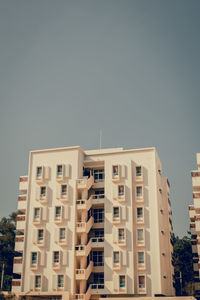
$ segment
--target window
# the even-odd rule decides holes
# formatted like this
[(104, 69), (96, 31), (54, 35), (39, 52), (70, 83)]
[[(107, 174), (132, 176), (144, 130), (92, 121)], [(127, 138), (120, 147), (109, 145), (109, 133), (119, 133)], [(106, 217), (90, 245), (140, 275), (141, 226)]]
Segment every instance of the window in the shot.
[(61, 185), (61, 196), (66, 196), (67, 194), (67, 185)]
[(93, 273), (94, 277), (94, 281), (92, 281), (96, 284), (104, 284), (104, 273)]
[(136, 189), (136, 197), (142, 197), (142, 186), (137, 186)]
[(35, 288), (41, 288), (41, 276), (40, 275), (36, 275), (35, 278)]
[(104, 169), (94, 169), (94, 173), (93, 171), (94, 177), (94, 181), (95, 183), (100, 182), (104, 182)]
[(32, 265), (36, 265), (37, 263), (37, 252), (32, 252), (31, 255), (31, 263)]
[(57, 177), (61, 177), (63, 174), (63, 166), (61, 165), (57, 165)]
[(124, 196), (124, 185), (119, 185), (118, 188), (118, 196)]
[(39, 229), (38, 232), (38, 242), (43, 241), (44, 237), (44, 230), (43, 229)]
[(34, 208), (34, 220), (38, 220), (40, 217), (40, 208)]
[(120, 275), (119, 278), (119, 284), (120, 288), (124, 288), (125, 286), (125, 275)]
[(94, 199), (100, 199), (104, 198), (104, 189), (97, 189), (99, 190), (95, 190), (95, 194), (93, 196)]
[(113, 219), (118, 218), (119, 218), (119, 207), (113, 207)]
[(113, 264), (119, 264), (119, 251), (115, 251), (114, 253), (113, 251)]
[(138, 265), (144, 264), (144, 252), (138, 252)]
[(121, 241), (125, 241), (125, 230), (123, 227), (122, 229), (118, 229), (118, 240)]
[(57, 287), (59, 288), (63, 288), (64, 286), (64, 275), (58, 275), (57, 280)]
[(58, 219), (61, 217), (61, 207), (59, 206), (60, 207), (55, 207), (55, 218)]
[(94, 266), (104, 266), (104, 251), (93, 251), (92, 254), (92, 259), (94, 263)]
[(104, 210), (103, 208), (101, 209), (94, 209), (93, 211), (94, 223), (100, 223), (104, 222)]
[(139, 289), (144, 289), (145, 287), (145, 277), (146, 276), (142, 275), (138, 277)]
[(43, 197), (41, 198), (46, 197), (46, 187), (45, 186), (41, 186), (40, 189), (40, 196)]
[(116, 165), (114, 166), (113, 167), (113, 177), (118, 177), (119, 175), (119, 167), (120, 166)]
[(59, 262), (59, 251), (54, 251), (53, 254), (53, 262), (54, 264), (58, 264)]
[(41, 178), (42, 174), (42, 167), (37, 167), (36, 173), (36, 177), (39, 178)]
[(60, 241), (65, 240), (66, 236), (65, 238), (65, 228), (60, 228), (59, 233), (59, 239)]
[(143, 219), (143, 208), (141, 207), (137, 207), (137, 219), (139, 220)]
[(142, 170), (141, 166), (137, 166), (136, 169), (136, 177), (140, 177), (142, 174)]
[(143, 241), (144, 239), (144, 233), (143, 229), (137, 229), (137, 241)]

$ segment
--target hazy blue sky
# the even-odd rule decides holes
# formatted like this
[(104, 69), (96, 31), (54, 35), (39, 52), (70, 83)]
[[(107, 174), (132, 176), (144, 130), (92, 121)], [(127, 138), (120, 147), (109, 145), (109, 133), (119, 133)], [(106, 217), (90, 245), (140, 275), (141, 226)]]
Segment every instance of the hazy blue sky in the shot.
[(64, 1), (58, 0), (0, 0), (0, 139), (1, 143), (0, 162), (0, 190), (1, 194), (0, 217), (6, 216), (16, 208), (19, 176), (27, 174), (28, 162), (28, 151), (35, 149), (79, 145), (84, 149), (94, 149), (99, 147), (99, 129), (102, 128), (103, 135), (102, 142), (103, 147), (116, 147), (132, 148), (156, 146), (163, 165), (163, 170), (170, 180), (174, 230), (176, 234), (184, 235), (189, 228), (188, 204), (192, 203), (192, 191), (190, 170), (196, 168), (196, 153), (200, 151), (200, 0), (194, 0), (124, 0), (79, 0)]

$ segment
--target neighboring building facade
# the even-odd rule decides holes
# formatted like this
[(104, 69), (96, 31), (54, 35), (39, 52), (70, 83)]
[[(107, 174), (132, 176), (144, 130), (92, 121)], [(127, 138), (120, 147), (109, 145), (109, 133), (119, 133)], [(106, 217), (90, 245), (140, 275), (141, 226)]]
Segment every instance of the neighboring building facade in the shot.
[(24, 193), (18, 197), (18, 209), (23, 213), (17, 217), (17, 230), (22, 232), (16, 236), (15, 250), (22, 253), (22, 257), (15, 257), (14, 262), (14, 273), (21, 274), (21, 279), (13, 279), (12, 290), (28, 296), (41, 295), (78, 299), (97, 299), (101, 296), (126, 296), (130, 297), (138, 295), (150, 296), (159, 295), (173, 296), (174, 292), (173, 285), (172, 249), (171, 240), (172, 227), (171, 222), (171, 206), (169, 198), (169, 184), (167, 178), (161, 176), (162, 169), (160, 161), (155, 148), (125, 150), (119, 148), (83, 151), (79, 146), (73, 147), (34, 151), (30, 152), (28, 176), (21, 176), (19, 190)]
[(193, 262), (193, 266), (195, 277), (195, 293), (196, 295), (200, 295), (200, 275), (199, 271), (200, 267), (199, 259), (200, 255), (200, 153), (197, 153), (197, 166), (198, 166), (197, 170), (193, 170), (191, 173), (192, 178), (193, 194), (193, 200), (194, 204), (193, 205), (189, 205), (190, 225), (190, 229), (192, 238), (192, 242)]

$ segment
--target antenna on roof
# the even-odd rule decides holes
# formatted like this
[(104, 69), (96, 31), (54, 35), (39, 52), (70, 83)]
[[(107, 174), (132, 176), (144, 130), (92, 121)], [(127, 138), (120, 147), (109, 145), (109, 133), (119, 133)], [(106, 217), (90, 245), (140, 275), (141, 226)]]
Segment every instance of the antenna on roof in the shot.
[(99, 142), (99, 147), (101, 151), (102, 145), (102, 129), (100, 129)]

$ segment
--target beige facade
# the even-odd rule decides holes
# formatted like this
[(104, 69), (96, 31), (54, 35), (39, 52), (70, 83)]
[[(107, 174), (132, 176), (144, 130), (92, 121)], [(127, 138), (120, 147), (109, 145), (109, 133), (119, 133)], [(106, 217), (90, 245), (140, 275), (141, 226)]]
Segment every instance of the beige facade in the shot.
[(120, 148), (83, 151), (79, 146), (73, 147), (35, 151), (30, 152), (28, 176), (21, 176), (19, 189), (22, 193), (18, 198), (18, 209), (22, 212), (17, 218), (17, 228), (21, 233), (16, 236), (15, 249), (22, 253), (22, 257), (16, 257), (14, 261), (14, 272), (22, 275), (20, 279), (12, 279), (13, 291), (28, 296), (35, 295), (51, 295), (56, 297), (60, 295), (74, 299), (97, 299), (102, 295), (123, 297), (164, 295), (173, 296), (174, 292), (172, 283), (173, 269), (171, 263), (172, 246), (170, 240), (172, 231), (171, 218), (171, 207), (169, 197), (169, 184), (167, 178), (161, 176), (162, 172), (162, 167), (155, 148), (124, 150)]
[(189, 205), (190, 225), (190, 229), (192, 237), (192, 242), (193, 262), (193, 267), (195, 274), (195, 293), (199, 295), (200, 293), (200, 275), (199, 271), (200, 267), (199, 261), (200, 251), (200, 153), (197, 153), (197, 166), (198, 166), (197, 170), (193, 170), (191, 173), (192, 178), (193, 194), (193, 205)]

